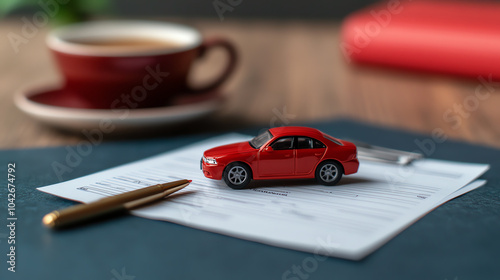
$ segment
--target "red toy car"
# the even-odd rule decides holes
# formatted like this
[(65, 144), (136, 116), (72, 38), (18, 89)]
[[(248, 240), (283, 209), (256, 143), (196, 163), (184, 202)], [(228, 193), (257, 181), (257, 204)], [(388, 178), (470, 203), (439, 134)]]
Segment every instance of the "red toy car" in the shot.
[(205, 151), (202, 158), (202, 168), (204, 175), (208, 178), (219, 180), (223, 179), (228, 186), (234, 189), (241, 189), (246, 187), (252, 179), (279, 179), (302, 178), (316, 178), (318, 182), (324, 185), (335, 185), (341, 178), (343, 174), (347, 175), (357, 172), (359, 165), (356, 146), (349, 142), (334, 138), (314, 128), (302, 127), (277, 127), (268, 130), (249, 141), (220, 146)]

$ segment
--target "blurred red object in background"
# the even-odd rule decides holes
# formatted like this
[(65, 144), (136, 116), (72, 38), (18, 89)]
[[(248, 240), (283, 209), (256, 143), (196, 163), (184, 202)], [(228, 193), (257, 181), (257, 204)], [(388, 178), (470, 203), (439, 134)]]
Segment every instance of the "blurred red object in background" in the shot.
[(341, 40), (340, 47), (347, 60), (359, 63), (373, 64), (439, 73), (460, 75), (475, 78), (479, 76), (490, 77), (500, 81), (500, 3), (496, 2), (430, 1), (404, 1), (392, 0), (387, 2), (383, 2), (354, 13), (347, 17), (342, 24)]

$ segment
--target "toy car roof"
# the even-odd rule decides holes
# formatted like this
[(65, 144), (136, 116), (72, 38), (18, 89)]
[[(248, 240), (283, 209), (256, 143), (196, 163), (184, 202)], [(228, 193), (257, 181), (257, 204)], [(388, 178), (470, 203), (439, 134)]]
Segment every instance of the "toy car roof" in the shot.
[(282, 127), (277, 127), (269, 129), (270, 133), (274, 136), (303, 136), (316, 137), (318, 138), (324, 135), (322, 132), (317, 129), (313, 128), (296, 126), (284, 126)]

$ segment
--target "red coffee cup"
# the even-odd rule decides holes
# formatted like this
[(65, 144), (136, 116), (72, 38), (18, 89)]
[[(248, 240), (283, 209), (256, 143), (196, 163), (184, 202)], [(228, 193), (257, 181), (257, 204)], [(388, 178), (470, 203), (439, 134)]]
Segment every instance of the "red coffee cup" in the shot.
[[(72, 94), (85, 101), (92, 107), (102, 109), (129, 108), (144, 108), (164, 105), (178, 94), (204, 92), (218, 88), (230, 75), (236, 66), (237, 54), (233, 45), (228, 41), (221, 38), (203, 39), (200, 33), (195, 29), (184, 25), (162, 22), (136, 21), (104, 21), (72, 25), (54, 30), (48, 35), (47, 42), (57, 61), (65, 81), (64, 89), (68, 94)], [(221, 75), (209, 84), (200, 88), (195, 88), (188, 83), (188, 77), (194, 62), (209, 50), (220, 47), (226, 51), (229, 59)]]

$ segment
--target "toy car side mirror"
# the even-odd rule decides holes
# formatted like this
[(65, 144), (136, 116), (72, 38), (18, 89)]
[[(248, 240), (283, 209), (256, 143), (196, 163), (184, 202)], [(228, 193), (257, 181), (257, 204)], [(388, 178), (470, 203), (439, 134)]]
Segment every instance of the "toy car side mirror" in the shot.
[(268, 147), (265, 147), (264, 151), (269, 152), (273, 151), (273, 148), (270, 146), (266, 146)]

